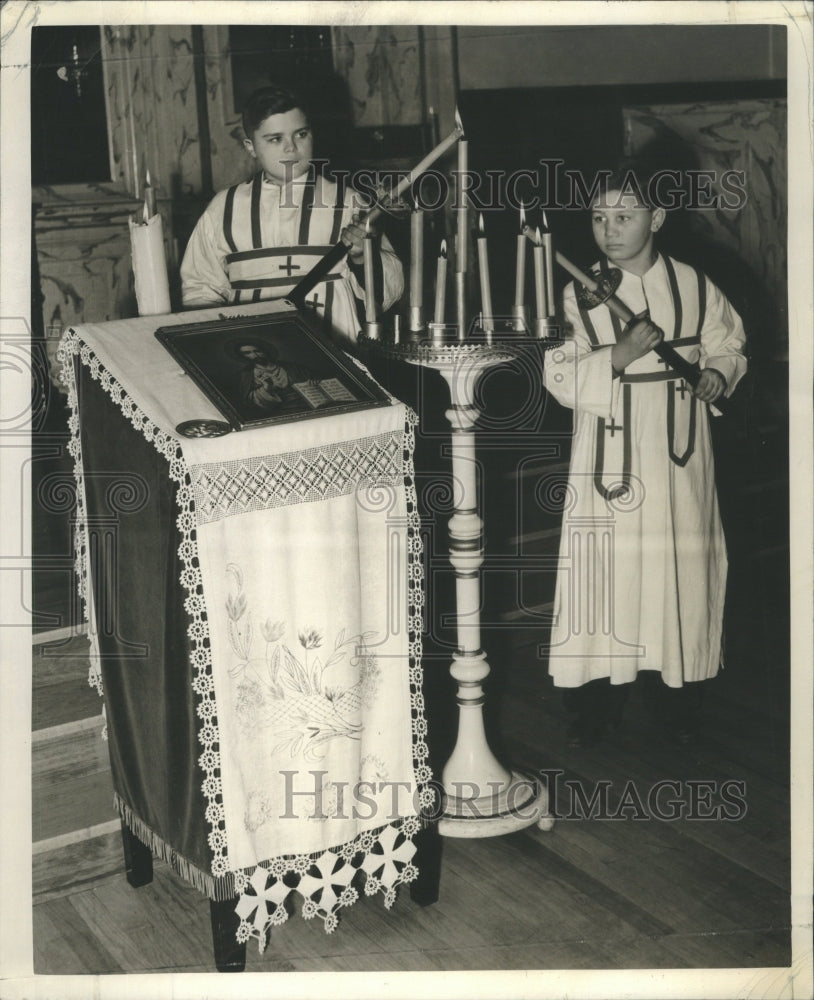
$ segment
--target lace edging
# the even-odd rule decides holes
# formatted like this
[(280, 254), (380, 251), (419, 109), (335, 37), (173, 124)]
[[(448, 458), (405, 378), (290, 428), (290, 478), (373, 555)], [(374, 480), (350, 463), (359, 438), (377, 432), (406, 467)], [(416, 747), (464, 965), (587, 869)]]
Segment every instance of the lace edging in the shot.
[[(269, 927), (288, 918), (283, 902), (293, 890), (282, 881), (285, 876), (300, 875), (297, 891), (303, 898), (303, 918), (321, 916), (328, 934), (338, 925), (337, 911), (358, 899), (358, 892), (349, 884), (359, 870), (366, 872), (365, 895), (383, 891), (386, 907), (394, 905), (397, 885), (414, 880), (418, 873), (411, 860), (416, 848), (411, 839), (420, 830), (421, 820), (411, 816), (373, 832), (367, 830), (348, 843), (316, 855), (277, 858), (265, 865), (229, 872), (226, 856), (227, 843), (221, 781), (219, 743), (208, 627), (197, 549), (195, 508), (190, 473), (178, 441), (154, 424), (71, 328), (63, 336), (58, 353), (69, 394), (71, 449), (78, 489), (76, 541), (78, 587), (87, 619), (87, 528), (77, 395), (73, 360), (77, 355), (123, 414), (168, 462), (170, 478), (176, 483), (177, 525), (182, 539), (177, 553), (184, 567), (180, 580), (188, 595), (183, 604), (190, 619), (188, 630), (194, 674), (192, 686), (200, 701), (195, 710), (202, 722), (198, 734), (203, 750), (198, 762), (205, 774), (202, 791), (208, 803), (205, 815), (211, 829), (207, 840), (213, 855), (211, 874), (217, 880), (233, 875), (240, 898), (236, 909), (241, 919), (237, 940), (256, 937), (263, 949)], [(419, 516), (412, 464), (417, 416), (408, 407), (403, 439), (403, 470), (407, 504), (409, 674), (414, 770), (422, 810), (431, 810), (434, 801), (428, 757), (422, 688), (421, 643), (423, 596), (423, 572)], [(102, 692), (102, 676), (92, 661), (93, 683)], [(337, 897), (332, 887), (345, 881), (343, 890)], [(352, 859), (362, 852), (362, 863), (353, 866)], [(340, 858), (344, 863), (333, 871)]]
[(58, 346), (57, 357), (61, 369), (60, 374), (67, 391), (67, 401), (70, 412), (68, 423), (69, 438), (68, 452), (73, 460), (73, 474), (76, 487), (76, 516), (73, 535), (75, 583), (84, 621), (88, 626), (88, 633), (91, 643), (91, 649), (88, 682), (103, 697), (103, 686), (98, 656), (94, 655), (95, 623), (90, 622), (90, 606), (88, 598), (88, 575), (87, 516), (85, 498), (84, 477), (79, 430), (78, 397), (73, 360), (80, 350), (79, 340), (73, 329), (67, 329)]

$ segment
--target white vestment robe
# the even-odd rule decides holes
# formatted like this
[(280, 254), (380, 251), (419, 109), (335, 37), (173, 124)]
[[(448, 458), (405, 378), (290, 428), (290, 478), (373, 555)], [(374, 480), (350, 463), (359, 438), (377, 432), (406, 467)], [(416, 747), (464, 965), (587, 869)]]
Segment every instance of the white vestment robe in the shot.
[[(181, 265), (182, 297), (185, 308), (286, 298), (300, 280), (338, 242), (341, 232), (362, 205), (359, 195), (315, 174), (314, 170), (283, 188), (266, 180), (261, 171), (249, 180), (218, 193), (208, 205), (192, 233)], [(307, 295), (305, 306), (321, 319), (324, 330), (344, 347), (354, 344), (361, 329), (354, 299), (364, 297), (364, 291), (346, 258)], [(380, 249), (381, 283), (380, 294), (382, 310), (388, 309), (403, 292), (403, 269), (388, 240), (382, 235)]]
[[(653, 351), (629, 365), (621, 377), (613, 378), (610, 352), (622, 325), (604, 305), (589, 311), (579, 307), (572, 283), (564, 292), (564, 313), (568, 332), (564, 343), (545, 354), (544, 385), (560, 403), (574, 410), (574, 428), (559, 555), (549, 667), (555, 685), (575, 688), (595, 679), (609, 677), (612, 683), (630, 683), (640, 670), (657, 670), (670, 688), (715, 676), (720, 666), (727, 558), (716, 493), (708, 407), (691, 395), (685, 383)], [(623, 270), (617, 296), (636, 314), (648, 309), (652, 320), (685, 359), (722, 372), (730, 395), (746, 370), (743, 323), (719, 289), (695, 268), (661, 255), (643, 277)]]

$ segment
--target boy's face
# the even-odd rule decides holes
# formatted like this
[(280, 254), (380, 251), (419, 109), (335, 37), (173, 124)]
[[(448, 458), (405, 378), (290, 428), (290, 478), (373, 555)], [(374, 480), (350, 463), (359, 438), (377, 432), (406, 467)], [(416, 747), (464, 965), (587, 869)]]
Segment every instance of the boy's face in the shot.
[(591, 209), (591, 218), (594, 238), (599, 248), (612, 262), (628, 269), (634, 269), (638, 266), (649, 266), (654, 259), (653, 241), (655, 232), (660, 228), (664, 220), (664, 210), (660, 208), (652, 210), (641, 204), (634, 194), (623, 194), (619, 191), (610, 191), (597, 199)]
[(270, 116), (263, 121), (250, 139), (244, 140), (244, 144), (252, 156), (256, 158), (268, 179), (277, 184), (283, 184), (303, 175), (308, 171), (313, 152), (313, 140), (310, 126), (302, 109), (295, 108), (288, 111)]

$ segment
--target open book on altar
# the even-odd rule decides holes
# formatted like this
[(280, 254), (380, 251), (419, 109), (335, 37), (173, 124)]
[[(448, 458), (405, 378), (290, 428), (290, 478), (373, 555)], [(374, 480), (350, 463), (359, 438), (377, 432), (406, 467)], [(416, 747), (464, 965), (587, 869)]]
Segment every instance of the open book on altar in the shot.
[(356, 396), (336, 378), (323, 379), (293, 383), (292, 388), (296, 390), (311, 407), (315, 409), (328, 405), (334, 402), (357, 402)]

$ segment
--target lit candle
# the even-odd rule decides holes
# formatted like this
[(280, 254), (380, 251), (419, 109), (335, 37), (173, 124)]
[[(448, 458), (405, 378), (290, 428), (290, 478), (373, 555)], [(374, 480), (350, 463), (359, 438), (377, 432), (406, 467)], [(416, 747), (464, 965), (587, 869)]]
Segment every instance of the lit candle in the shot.
[(365, 297), (365, 310), (366, 322), (375, 324), (377, 317), (375, 294), (374, 259), (374, 236), (370, 229), (369, 221), (366, 221), (365, 236), (363, 243), (363, 254)]
[(410, 328), (415, 331), (422, 328), (423, 286), (423, 237), (424, 215), (422, 209), (415, 209), (411, 215), (411, 253), (410, 276)]
[(458, 239), (456, 249), (456, 272), (466, 272), (468, 268), (468, 214), (465, 177), (468, 170), (468, 140), (460, 139), (458, 147), (458, 177), (457, 190), (458, 202), (457, 206), (458, 212)]
[(494, 329), (488, 257), (488, 248), (484, 225), (483, 216), (479, 215), (479, 234), (477, 240), (477, 246), (481, 292), (481, 296), (483, 319), (483, 330), (490, 331)]
[(525, 233), (525, 213), (524, 208), (521, 204), (520, 217), (520, 232), (517, 237), (516, 260), (516, 275), (515, 298), (515, 305), (521, 307), (524, 305), (525, 295), (526, 240)]
[(428, 114), (430, 130), (430, 140), (434, 146), (438, 144), (440, 140), (439, 119), (434, 107), (430, 106), (428, 109)]
[(148, 213), (150, 217), (155, 214), (155, 190), (151, 183), (150, 172), (147, 168), (146, 173), (144, 191), (144, 198)]
[(131, 244), (131, 255), (138, 312), (142, 316), (168, 314), (171, 310), (171, 306), (163, 234), (162, 219), (160, 215), (147, 216), (147, 208), (145, 203), (144, 210), (144, 223), (139, 223), (130, 218), (129, 225)]
[(434, 318), (434, 323), (443, 325), (445, 316), (446, 284), (447, 260), (447, 249), (446, 240), (442, 240), (441, 246), (437, 262), (435, 293)]
[(533, 250), (535, 280), (536, 314), (537, 319), (542, 318), (546, 316), (547, 300), (544, 249), (539, 228), (535, 232), (535, 239)]
[[(458, 338), (459, 342), (464, 342), (466, 335), (467, 327), (466, 304), (466, 273), (456, 268), (455, 279), (456, 307), (456, 318), (458, 329)], [(457, 261), (459, 248), (457, 234), (456, 237), (456, 259)]]
[(545, 316), (552, 318), (555, 314), (553, 267), (552, 235), (548, 227), (545, 212), (543, 210), (543, 223), (544, 229), (542, 238), (545, 255), (546, 293), (546, 311)]

